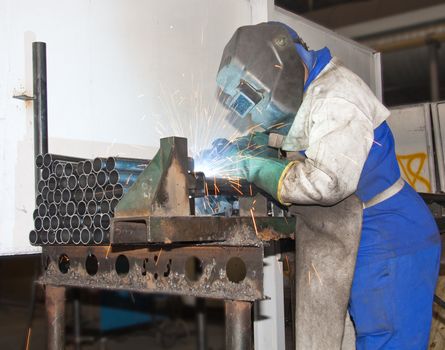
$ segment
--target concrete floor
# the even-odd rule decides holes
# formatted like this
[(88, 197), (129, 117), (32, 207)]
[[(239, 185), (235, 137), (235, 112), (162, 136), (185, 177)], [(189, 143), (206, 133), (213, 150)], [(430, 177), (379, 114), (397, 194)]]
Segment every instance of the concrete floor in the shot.
[[(196, 328), (194, 322), (188, 321), (167, 321), (159, 323), (159, 328), (148, 325), (134, 330), (103, 336), (86, 336), (85, 342), (82, 346), (82, 350), (98, 350), (141, 349), (159, 350), (163, 349), (176, 350), (196, 350)], [(0, 309), (0, 349), (4, 350), (15, 349), (23, 349), (26, 342), (26, 330), (24, 329), (28, 315), (28, 309), (22, 306), (8, 306), (2, 305)], [(43, 305), (39, 303), (37, 307), (31, 330), (31, 335), (28, 350), (41, 350), (46, 349), (46, 324)], [(208, 323), (207, 329), (209, 350), (224, 350), (224, 329), (222, 323)], [(72, 337), (68, 329), (66, 350), (74, 349), (72, 342)]]

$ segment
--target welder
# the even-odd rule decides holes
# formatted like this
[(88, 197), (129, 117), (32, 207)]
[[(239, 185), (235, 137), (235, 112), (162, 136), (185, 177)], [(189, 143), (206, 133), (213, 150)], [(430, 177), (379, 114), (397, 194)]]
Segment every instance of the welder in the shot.
[[(221, 157), (227, 157), (225, 173), (247, 179), (291, 211), (304, 207), (302, 220), (307, 228), (295, 231), (299, 246), (297, 250), (297, 292), (296, 337), (297, 349), (336, 349), (341, 347), (344, 326), (335, 326), (348, 311), (354, 325), (357, 349), (426, 349), (428, 345), (434, 291), (438, 273), (441, 246), (437, 226), (428, 208), (413, 188), (402, 180), (394, 148), (394, 140), (386, 119), (391, 115), (365, 83), (331, 54), (328, 48), (312, 52), (294, 30), (282, 23), (270, 22), (238, 28), (225, 47), (217, 77), (223, 103), (241, 117), (248, 117), (265, 131), (245, 136), (219, 148)], [(341, 235), (349, 228), (348, 217), (357, 217), (358, 212), (360, 220), (356, 222), (356, 235)], [(335, 234), (323, 234), (324, 229), (329, 230), (333, 225)], [(311, 243), (324, 236), (316, 248)], [(334, 295), (339, 302), (326, 302)], [(354, 259), (345, 259), (346, 253)], [(316, 305), (325, 305), (315, 310)]]

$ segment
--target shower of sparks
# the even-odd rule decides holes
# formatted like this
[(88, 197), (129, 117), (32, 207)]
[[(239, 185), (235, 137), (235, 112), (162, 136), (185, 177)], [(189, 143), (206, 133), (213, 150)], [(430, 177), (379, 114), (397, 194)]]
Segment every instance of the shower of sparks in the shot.
[(232, 188), (242, 196), (244, 195), (243, 192), (236, 187), (232, 185), (230, 185)]

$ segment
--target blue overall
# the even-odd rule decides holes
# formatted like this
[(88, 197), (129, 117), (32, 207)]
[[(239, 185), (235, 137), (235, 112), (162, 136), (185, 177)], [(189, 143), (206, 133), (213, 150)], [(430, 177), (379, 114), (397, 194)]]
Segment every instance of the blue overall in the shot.
[[(349, 311), (355, 325), (357, 350), (374, 350), (381, 349), (414, 350), (426, 349), (428, 344), (432, 312), (433, 297), (438, 274), (441, 247), (437, 226), (428, 208), (418, 194), (406, 183), (401, 191), (383, 202), (364, 210), (363, 216), (362, 235), (359, 247), (349, 306)], [(395, 153), (393, 135), (385, 121), (374, 130), (374, 142), (362, 171), (356, 194), (364, 203), (392, 185), (401, 177)], [(330, 60), (331, 56), (327, 48), (317, 51), (307, 51), (297, 43), (296, 48), (309, 70), (309, 74), (305, 90)]]
[[(437, 227), (429, 209), (411, 186), (405, 184), (401, 191), (383, 202), (364, 210), (362, 232), (351, 293), (349, 311), (355, 325), (357, 349), (393, 349), (414, 350), (427, 349), (432, 315), (433, 297), (439, 269), (441, 245)], [(400, 172), (395, 154), (393, 135), (385, 121), (374, 132), (374, 142), (364, 166), (356, 193), (361, 200), (367, 201), (393, 184), (400, 176)]]

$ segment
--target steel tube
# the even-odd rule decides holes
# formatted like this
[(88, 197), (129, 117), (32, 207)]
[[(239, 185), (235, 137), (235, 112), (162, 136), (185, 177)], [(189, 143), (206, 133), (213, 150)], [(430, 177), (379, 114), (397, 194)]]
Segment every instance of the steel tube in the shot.
[(90, 200), (87, 204), (87, 208), (86, 210), (87, 214), (91, 215), (95, 215), (98, 211), (98, 209), (99, 209), (97, 204), (94, 200)]
[(59, 204), (62, 202), (62, 191), (60, 189), (56, 189), (54, 192), (54, 203)]
[(72, 163), (68, 162), (66, 164), (65, 162), (64, 171), (64, 175), (67, 177), (71, 176), (72, 174), (73, 176), (73, 172), (74, 168)]
[(80, 228), (81, 224), (81, 220), (78, 215), (73, 215), (70, 219), (70, 227), (74, 229), (75, 228)]
[(83, 171), (84, 161), (79, 161), (77, 164), (77, 173), (79, 176), (83, 174)]
[(42, 194), (38, 194), (40, 195), (37, 195), (36, 200), (36, 206), (38, 207), (39, 205), (44, 203), (45, 202), (43, 197)]
[(101, 244), (103, 242), (104, 236), (104, 231), (100, 228), (95, 228), (93, 234), (93, 239), (94, 243), (99, 244)]
[(62, 202), (61, 204), (60, 202), (59, 209), (59, 214), (62, 216), (66, 216), (67, 214), (67, 203), (69, 202)]
[(44, 166), (43, 160), (43, 156), (44, 155), (40, 154), (35, 158), (35, 166), (40, 169)]
[(113, 213), (114, 213), (114, 211), (118, 203), (119, 203), (119, 199), (115, 198), (113, 198), (110, 203), (110, 212)]
[(101, 214), (96, 214), (93, 218), (93, 224), (95, 228), (101, 228)]
[(75, 215), (76, 213), (77, 208), (75, 203), (71, 201), (67, 203), (66, 204), (66, 215), (71, 216)]
[(103, 200), (100, 204), (100, 212), (103, 213), (109, 213), (110, 211), (110, 201), (108, 200)]
[(40, 217), (45, 217), (47, 213), (48, 209), (45, 203), (43, 203), (38, 206), (38, 212)]
[(42, 231), (41, 232), (41, 243), (43, 244), (47, 244), (48, 242), (48, 231), (44, 231), (46, 230)]
[(51, 217), (56, 215), (58, 211), (57, 205), (55, 203), (51, 203), (48, 207), (48, 215), (51, 216)]
[(43, 227), (43, 221), (41, 217), (39, 216), (37, 216), (34, 221), (34, 227), (36, 231), (41, 231)]
[(41, 179), (46, 181), (47, 180), (48, 180), (51, 175), (51, 170), (49, 168), (45, 167), (41, 169)]
[(93, 171), (97, 173), (106, 168), (106, 163), (107, 159), (106, 158), (102, 158), (98, 157), (93, 160)]
[(83, 219), (83, 223), (85, 227), (90, 228), (92, 228), (93, 224), (93, 219), (91, 215), (85, 215)]
[(41, 179), (38, 183), (37, 188), (38, 192), (41, 192), (46, 185), (46, 181), (42, 180)]
[(104, 189), (100, 187), (96, 187), (94, 190), (94, 199), (99, 202), (103, 200), (105, 196)]
[(110, 228), (111, 222), (111, 218), (109, 214), (101, 214), (100, 219), (100, 227), (105, 230), (108, 230)]
[[(33, 71), (33, 90), (34, 100), (33, 104), (34, 140), (34, 160), (40, 155), (48, 153), (48, 134), (47, 111), (47, 85), (46, 62), (46, 44), (42, 42), (32, 42), (32, 49)], [(35, 181), (36, 193), (37, 191), (37, 185), (40, 178), (40, 170), (35, 166)]]
[(86, 213), (86, 208), (87, 210), (86, 203), (84, 201), (80, 201), (77, 205), (77, 214), (81, 216), (84, 216)]
[(111, 199), (113, 198), (114, 192), (114, 186), (110, 184), (105, 187), (105, 189), (104, 194), (106, 199), (112, 200)]
[(60, 225), (60, 221), (59, 217), (55, 216), (53, 216), (50, 220), (50, 225), (51, 229), (56, 230), (58, 229)]
[(54, 191), (57, 187), (58, 183), (57, 178), (53, 175), (52, 174), (48, 180), (48, 188), (52, 191)]
[(31, 230), (29, 234), (29, 240), (32, 245), (35, 245), (43, 243), (41, 241), (40, 233), (39, 232), (35, 230)]
[(141, 172), (131, 172), (114, 170), (110, 172), (109, 176), (109, 180), (110, 184), (115, 185), (119, 183), (125, 186), (131, 186), (137, 179)]
[(72, 240), (73, 244), (77, 245), (80, 244), (81, 240), (81, 233), (80, 229), (76, 228), (75, 227), (72, 231)]
[(61, 232), (61, 242), (64, 244), (68, 244), (70, 242), (71, 238), (71, 233), (69, 229), (65, 228), (63, 228)]
[(106, 164), (106, 169), (109, 171), (116, 170), (114, 169), (129, 171), (135, 171), (142, 172), (148, 164), (149, 164), (150, 160), (142, 159), (129, 158), (117, 157), (108, 157)]
[(50, 228), (50, 218), (48, 216), (44, 216), (46, 217), (43, 217), (42, 222), (42, 226), (44, 230), (49, 230)]
[(45, 287), (45, 302), (47, 318), (48, 342), (48, 350), (60, 350), (65, 348), (65, 288), (47, 285)]
[[(61, 201), (65, 203), (69, 202), (69, 201), (73, 200), (73, 194), (67, 187), (65, 190), (64, 188), (62, 192), (61, 190)], [(75, 196), (74, 194), (74, 198), (75, 200)]]
[(92, 238), (92, 236), (90, 230), (87, 228), (85, 227), (81, 229), (80, 238), (80, 242), (85, 245), (89, 244)]
[(53, 230), (49, 230), (48, 233), (48, 244), (55, 244), (56, 240), (56, 232)]
[(85, 160), (83, 166), (83, 173), (87, 175), (89, 175), (93, 170), (93, 164), (91, 160)]
[(78, 183), (80, 189), (84, 189), (87, 188), (87, 175), (85, 174), (83, 174), (79, 176)]
[(97, 184), (102, 187), (106, 185), (109, 181), (109, 175), (105, 171), (101, 170), (97, 173)]
[(225, 321), (226, 343), (226, 349), (237, 350), (252, 350), (252, 329), (251, 310), (252, 306), (251, 302), (239, 301), (225, 300)]
[(83, 196), (83, 200), (86, 202), (88, 202), (94, 199), (94, 189), (92, 188), (86, 188), (84, 191)]
[(68, 177), (67, 184), (67, 188), (71, 190), (71, 191), (75, 190), (78, 184), (78, 179), (75, 175), (71, 175)]
[(56, 177), (61, 178), (64, 174), (64, 164), (62, 163), (58, 163), (54, 168), (54, 173)]
[(97, 179), (96, 174), (92, 172), (92, 173), (89, 174), (87, 178), (87, 185), (89, 188), (93, 188), (96, 187), (97, 183)]
[(35, 220), (38, 216), (38, 209), (34, 209), (33, 214), (33, 220)]
[(83, 190), (79, 188), (74, 191), (74, 193), (75, 194), (71, 193), (72, 197), (70, 198), (75, 198), (73, 199), (77, 202), (81, 202), (79, 201), (83, 200), (84, 194)]

